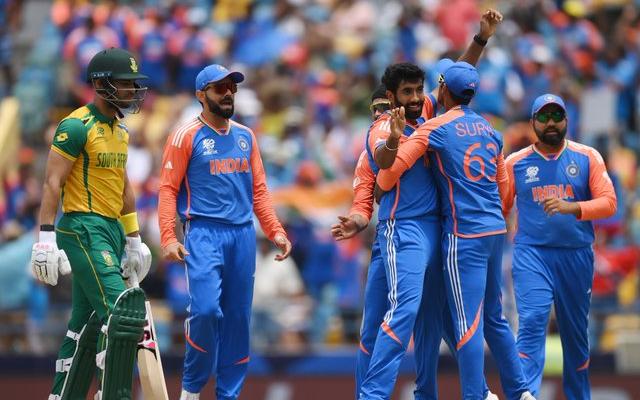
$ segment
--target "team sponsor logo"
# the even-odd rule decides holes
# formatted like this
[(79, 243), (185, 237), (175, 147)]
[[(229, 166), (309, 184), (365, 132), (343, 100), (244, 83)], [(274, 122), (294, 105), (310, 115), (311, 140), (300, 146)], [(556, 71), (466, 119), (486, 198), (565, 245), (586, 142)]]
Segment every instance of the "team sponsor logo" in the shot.
[(68, 138), (68, 134), (64, 132), (62, 133), (58, 133), (60, 134), (56, 135), (55, 140), (57, 142), (63, 142), (67, 140)]
[(130, 57), (130, 67), (132, 72), (134, 73), (138, 73), (138, 66), (134, 58), (132, 57)]
[(531, 166), (526, 169), (526, 178), (525, 183), (531, 183), (539, 181), (539, 177), (537, 176), (539, 171), (539, 167), (535, 166)]
[(238, 144), (241, 150), (244, 151), (248, 151), (249, 147), (249, 145), (247, 141), (243, 138), (241, 138), (238, 140)]
[(250, 172), (248, 159), (245, 157), (243, 158), (236, 158), (220, 159), (210, 160), (210, 174), (213, 175), (229, 174), (238, 173), (248, 173)]
[(104, 128), (100, 127), (98, 127), (96, 131), (98, 136), (104, 136)]
[(111, 255), (107, 250), (104, 250), (100, 252), (107, 266), (112, 266), (115, 264)]
[(215, 140), (210, 138), (208, 138), (203, 140), (203, 144), (204, 150), (203, 154), (206, 155), (210, 155), (219, 153), (214, 149), (215, 145)]
[(172, 170), (173, 168), (172, 163), (169, 159), (169, 161), (167, 161), (164, 167), (164, 168), (168, 170)]
[(579, 169), (578, 165), (573, 162), (567, 166), (566, 169), (566, 173), (571, 177), (577, 177), (579, 173)]

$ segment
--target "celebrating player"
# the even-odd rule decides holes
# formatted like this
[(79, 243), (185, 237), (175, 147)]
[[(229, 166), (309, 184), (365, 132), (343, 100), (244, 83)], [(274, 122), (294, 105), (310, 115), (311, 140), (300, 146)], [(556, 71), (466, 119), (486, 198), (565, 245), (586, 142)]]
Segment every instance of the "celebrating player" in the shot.
[(544, 364), (546, 330), (550, 308), (554, 303), (563, 351), (563, 383), (566, 399), (590, 399), (589, 370), (588, 319), (594, 264), (593, 244), (594, 234), (591, 220), (608, 217), (616, 213), (616, 195), (602, 158), (595, 149), (565, 139), (568, 123), (564, 101), (554, 94), (546, 94), (537, 98), (533, 104), (531, 123), (539, 141), (510, 156), (506, 162), (510, 186), (504, 206), (507, 215), (515, 202), (518, 209), (512, 272), (519, 320), (517, 348), (530, 387), (535, 395), (540, 388)]
[[(402, 178), (417, 165), (422, 165), (427, 149), (431, 150), (428, 160), (437, 167), (436, 181), (444, 215), (442, 252), (445, 260), (445, 289), (454, 328), (463, 399), (484, 399), (483, 369), (484, 363), (484, 337), (488, 342), (500, 370), (503, 388), (509, 399), (531, 399), (517, 356), (514, 338), (507, 322), (502, 316), (501, 301), (501, 270), (502, 246), (506, 229), (501, 207), (501, 198), (506, 191), (507, 178), (502, 153), (502, 139), (486, 120), (473, 112), (468, 106), (479, 85), (479, 77), (475, 67), (465, 62), (456, 62), (446, 59), (437, 63), (441, 78), (438, 93), (438, 102), (444, 106), (446, 112), (422, 125), (400, 147), (392, 167), (380, 171), (376, 181), (382, 190), (401, 190)], [(405, 119), (405, 107), (392, 109), (391, 128), (395, 136), (399, 135)]]
[[(229, 71), (221, 65), (210, 65), (203, 69), (196, 77), (196, 96), (204, 109), (199, 116), (176, 129), (167, 140), (163, 156), (159, 200), (159, 220), (164, 258), (175, 261), (186, 260), (188, 286), (190, 295), (189, 314), (185, 324), (186, 346), (181, 400), (197, 399), (215, 367), (216, 380), (216, 395), (218, 399), (237, 399), (246, 375), (249, 358), (249, 326), (253, 289), (253, 277), (255, 268), (256, 240), (252, 217), (254, 211), (265, 233), (283, 252), (275, 257), (280, 261), (289, 256), (291, 245), (274, 212), (256, 139), (250, 129), (230, 119), (234, 112), (234, 96), (237, 91), (237, 84), (245, 80), (242, 73)], [(178, 242), (174, 230), (176, 209), (184, 226), (185, 245)]]
[[(31, 263), (36, 278), (56, 286), (59, 273), (73, 272), (72, 291), (72, 311), (67, 332), (56, 360), (56, 374), (49, 400), (85, 399), (97, 364), (103, 372), (96, 399), (131, 399), (133, 371), (137, 343), (141, 338), (145, 321), (144, 292), (138, 288), (127, 289), (123, 278), (135, 273), (141, 281), (150, 267), (150, 253), (139, 237), (134, 195), (126, 174), (129, 134), (124, 124), (118, 120), (125, 114), (138, 111), (146, 90), (135, 81), (146, 77), (138, 72), (138, 66), (133, 56), (125, 50), (113, 48), (98, 52), (88, 64), (87, 77), (95, 92), (94, 103), (78, 108), (61, 121), (56, 130), (48, 159), (40, 215), (39, 241), (33, 246)], [(54, 228), (54, 222), (60, 197), (64, 214)], [(120, 268), (123, 256), (122, 274)]]
[[(399, 364), (405, 352), (415, 324), (423, 294), (425, 275), (426, 270), (440, 267), (440, 206), (431, 169), (425, 159), (425, 163), (416, 163), (404, 174), (395, 190), (381, 196), (379, 214), (380, 226), (377, 233), (377, 239), (385, 267), (388, 303), (380, 326), (375, 328), (376, 336), (373, 349), (360, 349), (371, 353), (371, 358), (368, 370), (360, 391), (360, 399), (389, 399), (397, 377)], [(424, 72), (418, 67), (409, 63), (399, 63), (388, 67), (382, 79), (387, 89), (387, 95), (394, 107), (404, 106), (407, 111), (407, 119), (392, 121), (388, 115), (379, 118), (369, 130), (366, 143), (369, 164), (374, 173), (393, 164), (399, 144), (406, 140), (424, 120), (435, 116), (437, 101), (432, 94), (424, 96)], [(437, 351), (442, 335), (435, 325), (441, 322), (442, 313), (433, 313), (432, 330), (416, 332), (424, 349), (418, 353), (418, 389), (415, 395), (421, 398), (436, 394), (421, 391), (435, 388), (437, 357), (431, 351)], [(480, 31), (462, 58), (473, 63), (477, 61), (487, 40), (493, 33), (503, 16), (493, 10), (488, 10), (482, 17)], [(437, 302), (439, 296), (432, 292), (426, 300)], [(427, 326), (421, 322), (420, 327)]]

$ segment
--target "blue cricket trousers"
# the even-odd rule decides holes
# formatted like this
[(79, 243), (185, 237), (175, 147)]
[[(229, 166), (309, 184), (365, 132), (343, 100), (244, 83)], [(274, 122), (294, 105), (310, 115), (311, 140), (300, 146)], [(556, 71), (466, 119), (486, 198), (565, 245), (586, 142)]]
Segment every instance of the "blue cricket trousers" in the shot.
[(204, 219), (195, 219), (187, 222), (185, 232), (185, 246), (190, 255), (186, 257), (186, 271), (189, 296), (188, 317), (185, 323), (186, 347), (183, 378), (183, 389), (193, 393), (199, 393), (205, 385), (212, 373), (216, 375), (216, 396), (218, 400), (237, 399), (245, 379), (249, 358), (249, 327), (255, 270), (256, 242), (255, 230), (252, 223), (241, 225), (227, 225)]
[[(362, 381), (359, 398), (368, 400), (389, 399), (394, 388), (400, 364), (408, 346), (421, 302), (426, 268), (437, 267), (440, 262), (438, 247), (441, 238), (439, 217), (433, 216), (425, 217), (408, 219), (392, 219), (381, 222), (377, 232), (377, 239), (384, 268), (386, 287), (386, 305), (379, 298), (366, 305), (363, 334), (364, 340), (361, 345), (370, 355), (369, 366), (365, 377)], [(372, 349), (370, 344), (369, 321), (379, 317), (382, 306), (387, 306), (381, 322), (376, 324), (374, 345)], [(381, 279), (377, 274), (369, 278), (379, 284), (370, 293), (381, 293)], [(379, 311), (371, 310), (373, 303)], [(438, 333), (438, 342), (442, 333)]]
[(508, 399), (518, 400), (521, 394), (527, 390), (526, 381), (520, 364), (513, 334), (507, 321), (503, 318), (501, 300), (503, 234), (472, 238), (462, 238), (448, 233), (444, 235), (442, 256), (445, 266), (445, 284), (447, 299), (453, 325), (457, 351), (456, 355), (460, 373), (462, 396), (464, 400), (483, 400), (485, 395), (484, 368), (484, 340), (486, 339), (499, 370), (503, 389)]
[(588, 372), (589, 360), (588, 319), (594, 270), (594, 255), (591, 246), (571, 249), (515, 244), (512, 270), (517, 309), (519, 316), (519, 325), (517, 345), (522, 365), (532, 392), (535, 396), (541, 385), (544, 364), (546, 332), (550, 308), (554, 303), (563, 352), (563, 385), (565, 396), (568, 400), (587, 400), (591, 398)]

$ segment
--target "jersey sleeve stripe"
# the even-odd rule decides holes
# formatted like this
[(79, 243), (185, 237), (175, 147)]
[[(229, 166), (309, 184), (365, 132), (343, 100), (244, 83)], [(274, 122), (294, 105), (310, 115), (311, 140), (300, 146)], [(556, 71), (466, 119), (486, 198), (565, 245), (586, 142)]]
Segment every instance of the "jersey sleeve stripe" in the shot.
[(181, 148), (183, 140), (187, 133), (191, 132), (195, 128), (201, 126), (202, 124), (198, 119), (194, 119), (181, 127), (177, 130), (173, 138), (172, 143), (173, 147)]
[(517, 152), (510, 154), (505, 161), (508, 169), (511, 165), (511, 168), (518, 162), (532, 154), (534, 152), (533, 147), (534, 146), (530, 145), (525, 148), (520, 150)]

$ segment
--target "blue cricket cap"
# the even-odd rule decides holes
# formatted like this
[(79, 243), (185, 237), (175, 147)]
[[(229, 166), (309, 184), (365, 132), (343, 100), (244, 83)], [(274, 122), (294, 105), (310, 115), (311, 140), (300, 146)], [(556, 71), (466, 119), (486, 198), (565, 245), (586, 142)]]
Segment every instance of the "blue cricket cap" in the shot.
[(230, 71), (222, 65), (217, 64), (213, 64), (206, 67), (198, 73), (195, 83), (195, 89), (199, 91), (204, 89), (208, 84), (216, 82), (229, 77), (236, 83), (242, 82), (245, 78), (243, 74), (239, 72), (235, 71)]
[(562, 108), (562, 110), (566, 112), (566, 107), (564, 101), (558, 96), (553, 94), (544, 94), (536, 98), (533, 104), (532, 108), (531, 117), (533, 118), (535, 114), (541, 110), (544, 106), (551, 104), (555, 104)]
[(442, 75), (444, 82), (451, 93), (460, 99), (469, 100), (474, 96), (479, 85), (479, 75), (475, 67), (468, 63), (461, 61), (455, 62), (450, 59), (442, 59), (437, 63), (436, 68), (437, 72)]

